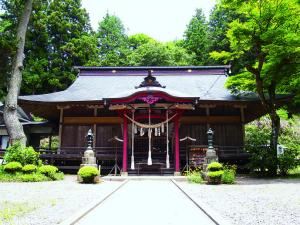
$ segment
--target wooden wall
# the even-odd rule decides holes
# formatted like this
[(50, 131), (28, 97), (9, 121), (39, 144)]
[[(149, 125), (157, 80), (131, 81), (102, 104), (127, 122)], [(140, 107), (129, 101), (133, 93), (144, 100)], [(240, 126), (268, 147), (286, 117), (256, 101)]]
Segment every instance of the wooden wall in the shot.
[[(231, 124), (225, 123), (227, 124), (211, 124), (210, 126), (214, 132), (214, 145), (227, 146), (239, 146), (243, 145), (243, 132), (242, 125), (238, 123)], [(207, 124), (203, 123), (204, 124), (181, 124), (180, 129), (180, 138), (184, 138), (185, 136), (189, 136), (198, 140), (194, 143), (197, 145), (207, 145)]]

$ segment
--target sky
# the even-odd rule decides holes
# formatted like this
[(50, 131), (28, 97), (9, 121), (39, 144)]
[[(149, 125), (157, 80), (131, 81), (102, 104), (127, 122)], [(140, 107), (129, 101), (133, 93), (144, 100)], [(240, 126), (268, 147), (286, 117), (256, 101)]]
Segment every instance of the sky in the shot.
[(82, 0), (82, 5), (88, 12), (90, 16), (92, 28), (97, 31), (98, 24), (106, 14), (108, 12), (117, 16), (121, 19), (129, 35), (140, 33), (146, 34), (160, 41), (170, 41), (182, 38), (187, 25), (194, 14), (197, 8), (202, 8), (202, 9), (208, 19), (209, 14), (215, 3), (215, 0)]

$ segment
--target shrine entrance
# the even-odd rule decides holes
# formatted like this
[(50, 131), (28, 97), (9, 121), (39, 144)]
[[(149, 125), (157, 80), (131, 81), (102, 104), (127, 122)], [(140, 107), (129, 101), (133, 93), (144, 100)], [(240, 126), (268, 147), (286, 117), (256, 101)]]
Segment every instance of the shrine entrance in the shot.
[[(166, 128), (162, 129), (154, 129), (151, 134), (150, 141), (149, 143), (149, 137), (148, 130), (140, 132), (140, 129), (137, 129), (136, 133), (134, 133), (134, 159), (129, 156), (129, 160), (134, 160), (135, 165), (130, 165), (129, 173), (132, 174), (172, 174), (174, 171), (174, 158), (172, 141), (174, 137), (173, 123), (168, 123), (168, 136), (166, 133)], [(149, 161), (149, 144), (151, 147), (151, 157), (152, 165)], [(157, 119), (152, 121), (155, 125), (161, 122)], [(132, 155), (132, 147), (130, 152)], [(147, 121), (140, 121), (144, 123)], [(131, 136), (132, 132), (128, 135)], [(166, 161), (168, 156), (168, 162)], [(167, 148), (167, 143), (169, 145)], [(166, 141), (169, 140), (169, 142)]]

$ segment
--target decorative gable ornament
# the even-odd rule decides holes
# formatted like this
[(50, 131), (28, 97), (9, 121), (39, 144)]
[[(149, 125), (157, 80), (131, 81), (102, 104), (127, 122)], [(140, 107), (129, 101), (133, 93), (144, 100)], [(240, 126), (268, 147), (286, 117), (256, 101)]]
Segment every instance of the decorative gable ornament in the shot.
[(140, 85), (135, 87), (137, 90), (137, 88), (150, 87), (157, 87), (164, 88), (167, 86), (162, 86), (156, 79), (156, 77), (152, 76), (152, 70), (148, 70), (148, 76), (144, 78), (144, 80)]

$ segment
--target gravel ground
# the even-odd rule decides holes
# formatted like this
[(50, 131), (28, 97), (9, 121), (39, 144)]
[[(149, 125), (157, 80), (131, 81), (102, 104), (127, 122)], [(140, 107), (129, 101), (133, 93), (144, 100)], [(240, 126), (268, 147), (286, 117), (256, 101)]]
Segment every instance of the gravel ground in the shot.
[(122, 182), (114, 181), (105, 181), (99, 184), (80, 184), (76, 182), (76, 176), (71, 175), (67, 175), (63, 181), (44, 182), (34, 183), (0, 183), (0, 216), (2, 212), (2, 218), (5, 213), (3, 209), (10, 205), (17, 209), (19, 215), (20, 211), (24, 211), (23, 215), (20, 215), (14, 218), (13, 221), (0, 221), (0, 224), (32, 225), (45, 225), (58, 224), (80, 210), (93, 202), (97, 199), (105, 196), (120, 185)]
[(177, 182), (181, 187), (197, 201), (198, 201), (202, 204), (206, 204), (210, 209), (214, 210), (233, 224), (253, 225), (257, 224), (272, 225), (300, 225), (300, 179), (255, 179), (243, 177), (238, 177), (236, 185), (200, 185), (183, 182)]

